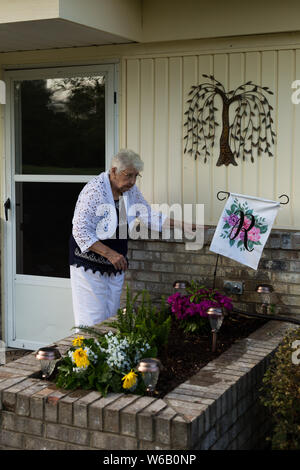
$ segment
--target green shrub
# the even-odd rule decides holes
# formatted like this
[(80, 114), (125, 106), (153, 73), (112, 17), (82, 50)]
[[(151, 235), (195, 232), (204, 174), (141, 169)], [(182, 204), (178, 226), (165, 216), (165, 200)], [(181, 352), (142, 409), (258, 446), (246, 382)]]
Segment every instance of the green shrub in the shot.
[(300, 345), (300, 343), (294, 343), (300, 340), (300, 328), (298, 330), (288, 333), (279, 347), (266, 372), (263, 379), (263, 386), (260, 391), (261, 393), (260, 400), (263, 405), (267, 407), (272, 417), (273, 424), (272, 437), (267, 439), (271, 442), (273, 450), (293, 450), (300, 449), (300, 364), (297, 364), (297, 349)]
[[(148, 292), (145, 290), (133, 297), (127, 285), (126, 298), (126, 310), (119, 309), (117, 315), (117, 320), (112, 322), (106, 322), (106, 325), (114, 327), (121, 335), (129, 337), (132, 339), (141, 337), (146, 340), (151, 347), (151, 349), (155, 348), (158, 353), (167, 345), (171, 326), (171, 317), (168, 306), (165, 301), (164, 297), (161, 298), (161, 304), (159, 309), (152, 305), (152, 301)], [(137, 303), (138, 298), (141, 294), (142, 299), (139, 305)]]

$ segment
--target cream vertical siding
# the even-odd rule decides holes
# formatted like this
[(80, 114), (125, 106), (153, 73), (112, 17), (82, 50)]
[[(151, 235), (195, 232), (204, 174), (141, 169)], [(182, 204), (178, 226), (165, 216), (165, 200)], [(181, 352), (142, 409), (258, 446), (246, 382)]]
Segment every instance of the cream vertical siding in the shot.
[[(291, 96), (294, 90), (290, 87), (293, 81), (300, 78), (300, 33), (292, 36), (286, 35), (249, 37), (134, 45), (75, 48), (0, 54), (1, 68), (18, 67), (23, 68), (106, 63), (120, 61), (119, 90), (119, 139), (120, 147), (126, 146), (140, 152), (145, 162), (145, 170), (140, 186), (149, 201), (155, 203), (205, 203), (205, 224), (216, 224), (224, 204), (216, 199), (217, 192), (222, 190), (276, 199), (283, 193), (290, 195), (290, 203), (279, 212), (275, 227), (300, 230), (300, 107), (292, 103)], [(205, 164), (202, 159), (195, 160), (188, 154), (184, 154), (184, 114), (190, 86), (203, 82), (202, 74), (212, 74), (230, 90), (249, 80), (268, 87), (275, 93), (267, 96), (274, 109), (274, 124), (277, 137), (273, 158), (263, 155), (255, 159), (255, 163), (238, 161), (238, 166), (216, 167), (219, 150), (220, 125), (212, 158)], [(3, 157), (4, 145), (3, 119), (0, 128), (0, 158), (2, 169), (2, 199), (5, 195), (4, 163), (8, 156)], [(221, 100), (217, 102), (221, 114)], [(1, 114), (5, 106), (0, 106)], [(3, 199), (1, 206), (3, 215)]]
[[(125, 135), (122, 135), (122, 144), (140, 152), (145, 162), (144, 176), (141, 183), (141, 188), (147, 198), (153, 203), (205, 203), (205, 224), (216, 224), (224, 203), (217, 200), (216, 195), (218, 191), (222, 190), (263, 197), (277, 200), (282, 193), (290, 196), (290, 204), (281, 208), (275, 226), (279, 228), (296, 229), (300, 228), (300, 149), (300, 107), (291, 102), (292, 89), (291, 84), (296, 78), (300, 79), (300, 50), (272, 50), (213, 53), (197, 55), (185, 55), (144, 58), (124, 58), (122, 80), (125, 94), (126, 118)], [(196, 161), (189, 155), (184, 153), (184, 115), (190, 87), (204, 81), (202, 74), (213, 74), (225, 87), (229, 91), (250, 80), (262, 86), (268, 86), (275, 95), (266, 95), (273, 108), (274, 129), (277, 134), (276, 142), (273, 149), (274, 157), (263, 155), (255, 158), (255, 162), (237, 160), (238, 166), (216, 167), (219, 151), (220, 125), (212, 158), (205, 164), (202, 157)], [(218, 120), (221, 124), (221, 101), (216, 101), (219, 110)], [(231, 118), (234, 112), (231, 108)]]
[(199, 38), (210, 38), (256, 34), (264, 34), (277, 32), (298, 31), (299, 27), (300, 4), (298, 0), (289, 0), (285, 2), (281, 0), (253, 0), (249, 2), (233, 0), (216, 0), (208, 2), (203, 0), (143, 0), (143, 42), (185, 40)]

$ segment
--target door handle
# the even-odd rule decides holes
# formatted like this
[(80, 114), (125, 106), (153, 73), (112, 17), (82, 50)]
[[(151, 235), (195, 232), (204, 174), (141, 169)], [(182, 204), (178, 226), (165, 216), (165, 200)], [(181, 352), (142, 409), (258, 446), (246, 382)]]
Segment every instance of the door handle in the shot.
[(5, 218), (7, 222), (8, 220), (8, 211), (11, 207), (11, 202), (9, 198), (5, 201), (4, 205), (5, 213)]

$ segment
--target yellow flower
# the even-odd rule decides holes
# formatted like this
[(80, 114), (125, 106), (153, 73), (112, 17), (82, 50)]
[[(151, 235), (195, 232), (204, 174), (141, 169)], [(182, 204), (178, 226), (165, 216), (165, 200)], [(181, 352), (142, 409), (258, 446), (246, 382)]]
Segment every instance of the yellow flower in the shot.
[(84, 341), (84, 337), (82, 336), (76, 336), (78, 337), (72, 340), (73, 346), (79, 346), (79, 348), (82, 344), (83, 339)]
[(132, 370), (122, 378), (122, 381), (124, 381), (123, 386), (123, 388), (128, 389), (132, 387), (136, 384), (137, 378), (137, 374)]
[(78, 348), (73, 354), (73, 358), (75, 363), (77, 367), (82, 368), (89, 366), (90, 362), (87, 355), (86, 351), (81, 348)]

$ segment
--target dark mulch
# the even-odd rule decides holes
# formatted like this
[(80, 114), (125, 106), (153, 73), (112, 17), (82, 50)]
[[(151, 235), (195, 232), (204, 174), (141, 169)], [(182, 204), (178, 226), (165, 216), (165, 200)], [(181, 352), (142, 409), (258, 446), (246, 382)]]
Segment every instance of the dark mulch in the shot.
[(160, 353), (159, 358), (164, 368), (160, 374), (156, 389), (155, 396), (160, 399), (166, 394), (198, 372), (203, 367), (209, 362), (217, 357), (225, 351), (238, 339), (244, 338), (261, 326), (267, 321), (243, 316), (235, 317), (226, 316), (218, 334), (216, 351), (212, 353), (212, 335), (188, 334), (184, 333), (179, 327), (177, 322), (173, 320), (169, 340), (168, 346), (165, 351)]

